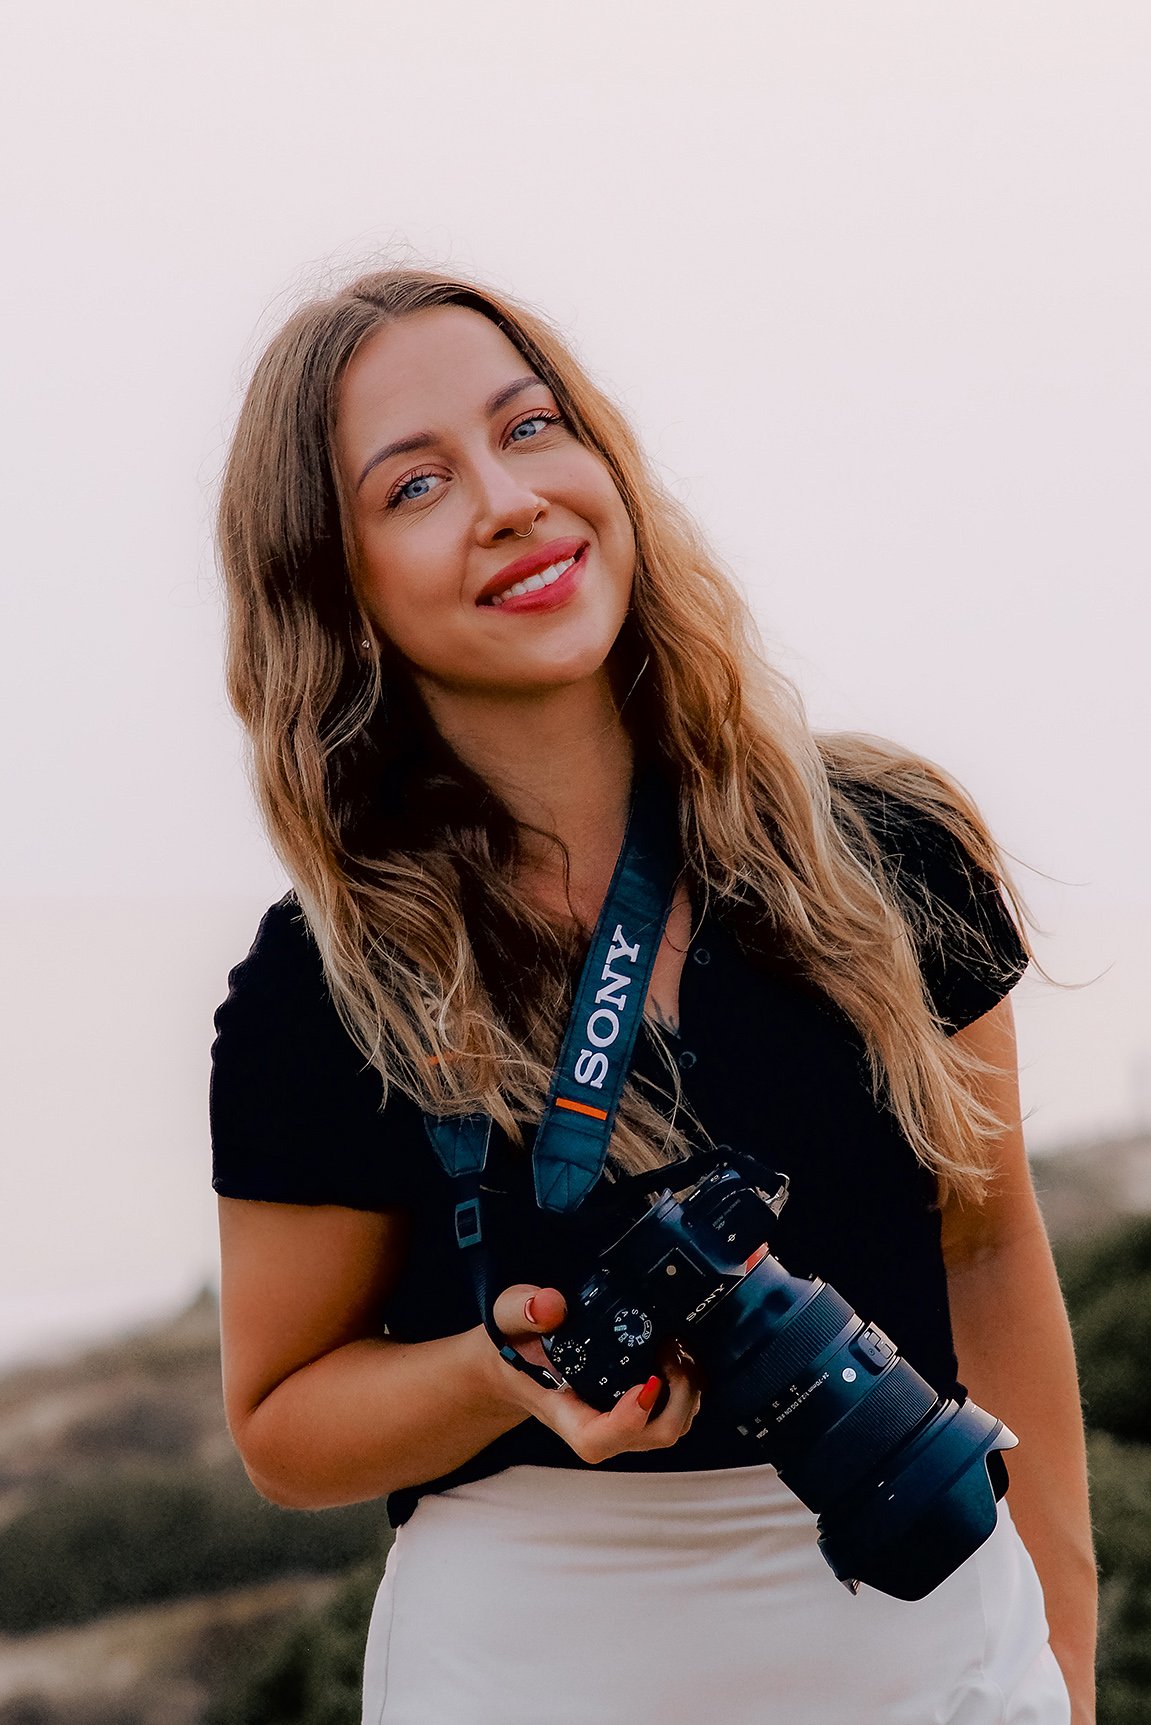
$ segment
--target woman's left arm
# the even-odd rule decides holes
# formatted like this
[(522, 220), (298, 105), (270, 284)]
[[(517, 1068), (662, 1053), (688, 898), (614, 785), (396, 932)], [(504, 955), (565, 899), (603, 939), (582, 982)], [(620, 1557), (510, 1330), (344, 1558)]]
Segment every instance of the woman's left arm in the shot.
[(1052, 1647), (1071, 1693), (1073, 1725), (1093, 1725), (1097, 1579), (1089, 1511), (1084, 1433), (1071, 1333), (1047, 1237), (1031, 1182), (1020, 1115), (1016, 1043), (1011, 1002), (1007, 999), (956, 1036), (956, 1041), (996, 1070), (981, 1083), (981, 1094), (1004, 1125), (996, 1144), (994, 1180), (981, 1207), (950, 1199), (943, 1207), (943, 1246), (959, 1371), (975, 1402), (1004, 1419), (1020, 1438), (1019, 1448), (1009, 1453), (1011, 1512), (1043, 1585)]

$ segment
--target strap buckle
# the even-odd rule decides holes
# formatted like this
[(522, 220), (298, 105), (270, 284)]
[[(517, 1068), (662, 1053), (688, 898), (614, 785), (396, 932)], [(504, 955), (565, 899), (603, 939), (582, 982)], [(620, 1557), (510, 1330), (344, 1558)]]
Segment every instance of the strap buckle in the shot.
[(482, 1237), (479, 1200), (474, 1197), (457, 1203), (454, 1214), (455, 1233), (458, 1246), (463, 1250), (478, 1244)]

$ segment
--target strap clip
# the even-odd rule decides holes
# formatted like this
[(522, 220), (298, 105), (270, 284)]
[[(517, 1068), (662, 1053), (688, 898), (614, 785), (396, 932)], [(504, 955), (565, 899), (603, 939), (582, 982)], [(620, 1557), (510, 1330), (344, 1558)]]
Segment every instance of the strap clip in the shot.
[(479, 1202), (475, 1197), (459, 1202), (455, 1208), (454, 1219), (457, 1244), (461, 1248), (469, 1248), (479, 1243), (482, 1237)]

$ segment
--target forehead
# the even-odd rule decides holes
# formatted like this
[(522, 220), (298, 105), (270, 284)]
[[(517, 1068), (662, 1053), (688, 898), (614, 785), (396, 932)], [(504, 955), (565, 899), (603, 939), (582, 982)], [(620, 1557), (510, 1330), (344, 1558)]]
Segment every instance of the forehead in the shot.
[(483, 403), (504, 384), (531, 371), (531, 367), (504, 333), (484, 315), (463, 306), (443, 306), (411, 314), (369, 336), (353, 357), (342, 380), (337, 409), (337, 438), (342, 451), (352, 458), (369, 442), (423, 432), (448, 431), (457, 420), (482, 413)]

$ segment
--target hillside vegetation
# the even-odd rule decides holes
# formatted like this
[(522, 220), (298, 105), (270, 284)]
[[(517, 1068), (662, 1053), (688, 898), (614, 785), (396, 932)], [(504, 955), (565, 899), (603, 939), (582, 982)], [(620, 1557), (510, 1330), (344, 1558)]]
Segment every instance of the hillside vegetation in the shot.
[(1094, 1516), (1101, 1581), (1101, 1620), (1099, 1725), (1147, 1725), (1151, 1717), (1151, 1375), (1147, 1368), (1151, 1338), (1151, 1217), (1126, 1222), (1087, 1244), (1062, 1246), (1057, 1255), (1076, 1339), (1085, 1412), (1088, 1424)]
[(216, 1304), (206, 1295), (176, 1321), (63, 1363), (21, 1370), (0, 1381), (0, 1725), (199, 1725), (211, 1715), (239, 1719), (230, 1699), (280, 1650), (284, 1632), (317, 1606), (341, 1599), (345, 1578), (359, 1566), (378, 1578), (389, 1537), (380, 1505), (317, 1513), (281, 1511), (258, 1498), (244, 1474), (223, 1423)]
[[(175, 1322), (62, 1364), (23, 1370), (0, 1381), (0, 1725), (359, 1725), (359, 1663), (370, 1608), (389, 1537), (379, 1505), (313, 1514), (278, 1510), (260, 1500), (245, 1479), (225, 1430), (221, 1408), (215, 1304), (207, 1296)], [(1099, 1725), (1146, 1725), (1151, 1718), (1151, 1372), (1151, 1220), (1138, 1218), (1083, 1244), (1059, 1246), (1058, 1258), (1078, 1343), (1089, 1438), (1102, 1594)]]

